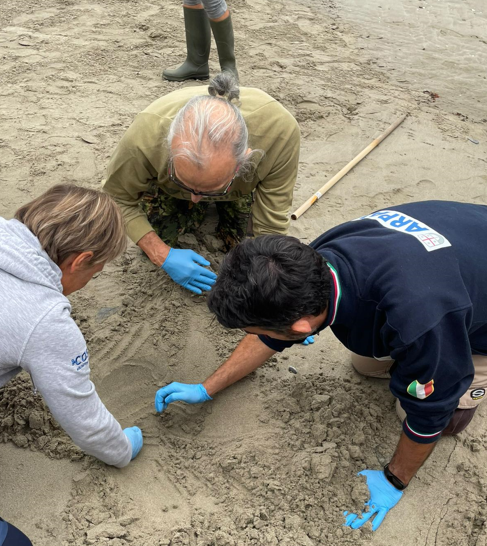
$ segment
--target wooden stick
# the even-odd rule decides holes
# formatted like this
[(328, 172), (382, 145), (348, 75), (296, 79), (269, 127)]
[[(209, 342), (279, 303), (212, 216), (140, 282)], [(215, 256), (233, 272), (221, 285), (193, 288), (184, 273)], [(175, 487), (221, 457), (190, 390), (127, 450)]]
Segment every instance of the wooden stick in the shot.
[(291, 216), (292, 220), (296, 220), (303, 214), (343, 177), (353, 168), (376, 147), (400, 125), (406, 118), (408, 114), (407, 113), (393, 124), (381, 135), (377, 138), (343, 168), (332, 178), (325, 184), (319, 190), (294, 212)]

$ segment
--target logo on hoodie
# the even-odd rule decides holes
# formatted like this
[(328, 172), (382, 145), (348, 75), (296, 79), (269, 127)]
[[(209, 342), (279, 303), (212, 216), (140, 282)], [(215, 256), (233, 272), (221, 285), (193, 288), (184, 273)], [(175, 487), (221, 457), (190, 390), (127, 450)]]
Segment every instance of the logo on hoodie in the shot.
[(357, 219), (358, 220), (368, 219), (377, 221), (384, 227), (413, 236), (421, 243), (428, 252), (451, 246), (451, 243), (443, 236), (425, 224), (405, 214), (396, 211), (382, 210)]
[(424, 399), (431, 395), (434, 391), (434, 378), (425, 384), (421, 384), (418, 380), (413, 381), (407, 388), (407, 392), (412, 396), (419, 399)]
[(84, 368), (89, 362), (89, 354), (87, 349), (83, 353), (71, 359), (71, 364), (72, 366), (76, 366), (76, 371), (78, 371)]

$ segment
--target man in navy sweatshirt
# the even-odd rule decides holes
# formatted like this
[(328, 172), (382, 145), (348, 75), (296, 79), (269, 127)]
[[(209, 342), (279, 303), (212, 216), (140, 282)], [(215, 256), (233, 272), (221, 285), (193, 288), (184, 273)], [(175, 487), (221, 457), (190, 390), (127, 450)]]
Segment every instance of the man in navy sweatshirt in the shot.
[(243, 329), (248, 333), (228, 360), (201, 385), (172, 383), (156, 393), (156, 409), (162, 411), (171, 401), (202, 402), (254, 370), (274, 354), (329, 326), (338, 339), (352, 352), (352, 362), (358, 372), (377, 377), (390, 377), (390, 388), (397, 400), (398, 412), (403, 419), (403, 430), (393, 457), (383, 470), (364, 470), (370, 493), (369, 510), (360, 516), (349, 514), (345, 523), (356, 529), (373, 517), (373, 531), (381, 524), (386, 514), (400, 499), (409, 482), (430, 454), (441, 435), (461, 432), (469, 423), (487, 388), (487, 206), (452, 202), (430, 201), (391, 207), (338, 226), (325, 233), (308, 246), (293, 238), (281, 236), (265, 236), (243, 242), (228, 255), (209, 297), (208, 305), (223, 326)]

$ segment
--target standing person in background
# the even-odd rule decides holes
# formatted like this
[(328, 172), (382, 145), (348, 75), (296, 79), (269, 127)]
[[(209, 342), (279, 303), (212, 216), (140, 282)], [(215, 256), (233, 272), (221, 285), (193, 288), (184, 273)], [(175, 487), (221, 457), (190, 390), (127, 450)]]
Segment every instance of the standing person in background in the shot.
[(12, 220), (0, 219), (0, 353), (0, 388), (22, 370), (30, 374), (33, 385), (33, 397), (39, 391), (54, 417), (76, 445), (87, 453), (110, 465), (124, 467), (137, 455), (142, 446), (142, 433), (138, 427), (122, 429), (118, 422), (102, 403), (90, 378), (89, 357), (85, 339), (71, 316), (71, 306), (67, 296), (84, 287), (106, 264), (121, 254), (126, 249), (126, 237), (123, 220), (120, 210), (109, 196), (100, 192), (71, 185), (57, 185), (19, 209)]
[(234, 51), (234, 36), (231, 16), (225, 0), (185, 0), (183, 5), (187, 50), (187, 57), (183, 64), (175, 69), (167, 69), (163, 71), (163, 77), (170, 81), (184, 81), (190, 79), (204, 80), (209, 78), (209, 67), (208, 62), (211, 45), (211, 30), (213, 33), (217, 48), (221, 70), (231, 72), (238, 81), (238, 77)]
[[(198, 294), (211, 288), (217, 276), (205, 267), (211, 265), (206, 259), (192, 250), (174, 248), (178, 235), (197, 230), (210, 203), (215, 202), (219, 217), (217, 232), (228, 248), (247, 235), (286, 234), (290, 223), (289, 213), (298, 171), (300, 144), (300, 131), (296, 120), (283, 106), (265, 92), (255, 88), (239, 88), (231, 74), (224, 72), (213, 79), (209, 87), (189, 87), (180, 89), (158, 99), (137, 116), (119, 143), (108, 165), (104, 190), (113, 197), (122, 210), (129, 236), (147, 255), (156, 266), (163, 269), (178, 284)], [(155, 186), (155, 192), (144, 211), (138, 205)]]

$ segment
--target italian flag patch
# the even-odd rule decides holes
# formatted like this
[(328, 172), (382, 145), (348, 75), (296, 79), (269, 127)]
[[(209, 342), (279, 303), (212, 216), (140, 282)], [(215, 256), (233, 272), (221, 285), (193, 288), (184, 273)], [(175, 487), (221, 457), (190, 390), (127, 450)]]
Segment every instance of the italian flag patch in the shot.
[(407, 388), (407, 392), (412, 396), (419, 399), (425, 399), (434, 392), (434, 381), (432, 378), (427, 384), (422, 384), (416, 380), (411, 383)]

